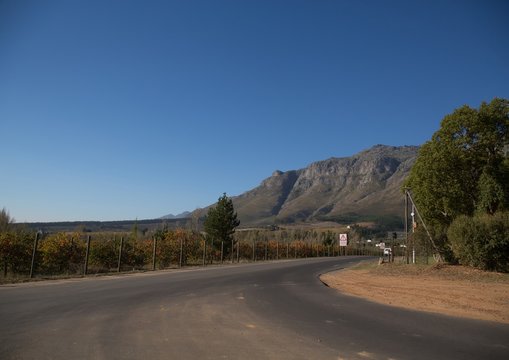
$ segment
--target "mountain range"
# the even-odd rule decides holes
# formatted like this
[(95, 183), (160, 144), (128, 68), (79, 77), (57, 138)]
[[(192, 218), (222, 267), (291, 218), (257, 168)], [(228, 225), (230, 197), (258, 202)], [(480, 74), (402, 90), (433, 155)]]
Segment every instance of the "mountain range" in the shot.
[(182, 219), (187, 218), (191, 216), (191, 212), (187, 211), (185, 211), (177, 215), (170, 214), (160, 217), (160, 219)]
[[(382, 145), (378, 145), (349, 157), (335, 158), (314, 162), (305, 168), (297, 170), (281, 171), (277, 170), (257, 187), (238, 196), (231, 197), (242, 225), (266, 225), (284, 223), (325, 221), (351, 222), (384, 217), (402, 217), (404, 200), (401, 190), (402, 185), (416, 158), (419, 146), (402, 146), (398, 147)], [(199, 210), (201, 216), (206, 214), (206, 208)]]

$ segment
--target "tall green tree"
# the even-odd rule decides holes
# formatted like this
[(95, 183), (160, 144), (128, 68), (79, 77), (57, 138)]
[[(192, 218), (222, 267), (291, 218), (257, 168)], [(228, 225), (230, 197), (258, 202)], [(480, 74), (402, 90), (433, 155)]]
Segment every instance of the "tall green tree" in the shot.
[(240, 223), (237, 217), (237, 213), (235, 212), (232, 200), (224, 193), (218, 200), (216, 206), (209, 209), (204, 225), (204, 229), (208, 237), (216, 247), (220, 246), (221, 241), (223, 241), (227, 254), (230, 250), (231, 244), (236, 227), (238, 227)]
[(509, 116), (509, 100), (496, 98), (489, 103), (482, 103), (479, 109), (473, 109), (465, 105), (443, 119), (439, 130), (433, 135), (432, 139), (423, 145), (406, 183), (411, 189), (424, 217), (431, 221), (446, 225), (450, 224), (454, 218), (460, 215), (472, 215), (476, 210), (492, 212), (498, 209), (508, 208), (509, 200), (508, 162), (504, 155), (504, 146), (508, 144)]
[(447, 229), (454, 219), (461, 215), (472, 216), (476, 213), (493, 213), (498, 210), (509, 210), (509, 163), (504, 150), (509, 142), (509, 100), (496, 98), (489, 103), (483, 102), (477, 110), (465, 105), (442, 119), (440, 129), (421, 148), (417, 159), (404, 186), (411, 188), (414, 198), (424, 219), (429, 223), (436, 238), (447, 242), (446, 233)]

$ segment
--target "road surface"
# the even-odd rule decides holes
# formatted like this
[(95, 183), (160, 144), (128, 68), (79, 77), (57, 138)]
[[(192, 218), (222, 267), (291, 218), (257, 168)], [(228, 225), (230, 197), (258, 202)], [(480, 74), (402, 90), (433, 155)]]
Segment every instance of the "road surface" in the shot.
[(273, 262), (105, 277), (42, 282), (0, 286), (0, 359), (321, 359), (509, 359), (509, 326), (505, 325), (410, 311), (381, 305), (344, 295), (323, 285), (317, 277), (321, 273), (346, 267), (356, 262), (358, 258), (342, 257)]

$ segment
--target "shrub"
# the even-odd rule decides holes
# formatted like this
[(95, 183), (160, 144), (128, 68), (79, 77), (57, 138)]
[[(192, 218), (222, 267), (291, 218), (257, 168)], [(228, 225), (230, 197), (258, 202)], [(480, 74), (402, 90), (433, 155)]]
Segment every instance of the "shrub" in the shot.
[(0, 232), (0, 263), (4, 277), (7, 276), (8, 270), (14, 274), (27, 273), (30, 269), (31, 260), (33, 245), (33, 234), (23, 231), (11, 231), (9, 232)]
[(41, 255), (41, 263), (42, 271), (53, 274), (66, 273), (73, 273), (80, 272), (84, 257), (85, 249), (84, 244), (79, 240), (79, 235), (70, 236), (64, 233), (57, 233), (42, 240), (38, 250)]
[(486, 270), (492, 270), (505, 272), (509, 272), (509, 212), (505, 212), (492, 215), (477, 215), (473, 217), (461, 216), (454, 220), (448, 230), (447, 234), (454, 254), (458, 259), (461, 264), (475, 267)]
[(90, 264), (106, 270), (110, 270), (116, 268), (118, 265), (118, 261), (119, 245), (120, 241), (115, 239), (101, 239), (95, 240), (91, 242), (90, 257)]

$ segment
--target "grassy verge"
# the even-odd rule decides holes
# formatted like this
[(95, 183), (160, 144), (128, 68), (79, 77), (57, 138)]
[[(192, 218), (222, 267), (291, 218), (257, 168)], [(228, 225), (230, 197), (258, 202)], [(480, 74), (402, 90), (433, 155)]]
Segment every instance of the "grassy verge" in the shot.
[(423, 277), (429, 277), (446, 280), (463, 280), (475, 282), (492, 283), (509, 283), (509, 274), (505, 273), (490, 272), (459, 265), (452, 265), (437, 263), (431, 265), (421, 264), (409, 264), (398, 262), (378, 264), (378, 260), (366, 260), (348, 269), (355, 271), (363, 271), (373, 276), (390, 277), (404, 276)]

